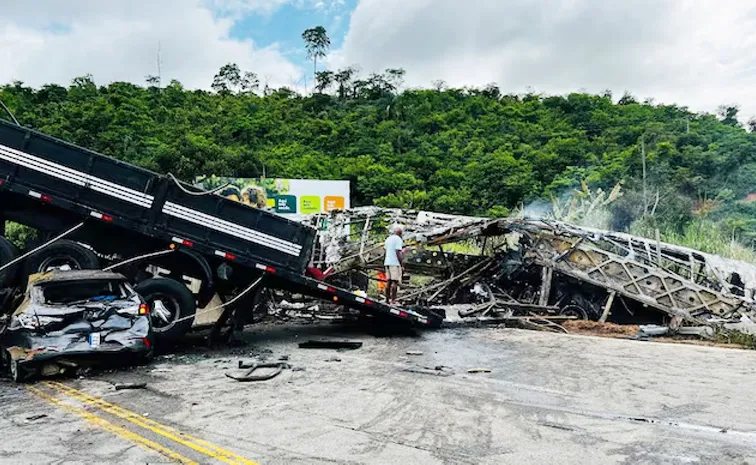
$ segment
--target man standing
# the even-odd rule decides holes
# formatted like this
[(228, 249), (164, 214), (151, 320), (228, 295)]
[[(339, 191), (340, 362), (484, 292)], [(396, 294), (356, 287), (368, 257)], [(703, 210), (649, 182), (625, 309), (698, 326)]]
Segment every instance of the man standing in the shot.
[(392, 235), (387, 238), (384, 245), (385, 251), (385, 256), (384, 265), (386, 269), (386, 300), (392, 305), (396, 303), (399, 284), (402, 280), (403, 246), (403, 242), (402, 238), (403, 232), (402, 227), (396, 226)]

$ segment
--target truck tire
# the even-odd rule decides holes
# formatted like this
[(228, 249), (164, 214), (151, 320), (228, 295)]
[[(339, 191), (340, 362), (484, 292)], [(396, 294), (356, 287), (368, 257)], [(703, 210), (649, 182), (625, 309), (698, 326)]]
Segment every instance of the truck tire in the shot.
[(570, 296), (563, 301), (564, 304), (560, 312), (561, 315), (568, 316), (574, 316), (581, 320), (598, 321), (601, 315), (601, 307), (588, 297), (579, 293), (577, 293)]
[(196, 313), (196, 304), (193, 294), (184, 284), (175, 280), (166, 278), (151, 278), (136, 284), (135, 289), (143, 298), (150, 309), (150, 315), (153, 327), (153, 331), (157, 343), (164, 343), (174, 341), (185, 334), (191, 329), (193, 322), (192, 316)]
[(63, 239), (53, 243), (33, 254), (24, 260), (24, 276), (26, 279), (30, 275), (66, 266), (72, 269), (80, 270), (91, 269), (99, 269), (100, 266), (99, 259), (93, 251), (73, 241)]
[[(18, 251), (14, 245), (4, 237), (0, 236), (0, 266), (9, 262), (18, 256)], [(18, 269), (17, 263), (0, 272), (0, 288), (9, 287), (11, 286), (16, 276)]]

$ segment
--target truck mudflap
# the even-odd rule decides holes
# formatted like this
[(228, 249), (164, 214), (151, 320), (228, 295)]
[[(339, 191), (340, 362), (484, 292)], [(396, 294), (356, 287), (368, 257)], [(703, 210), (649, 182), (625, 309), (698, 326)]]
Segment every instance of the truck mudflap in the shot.
[(389, 305), (385, 302), (351, 292), (328, 283), (305, 276), (299, 275), (283, 270), (277, 270), (268, 266), (263, 270), (263, 265), (259, 265), (261, 271), (265, 271), (269, 276), (268, 285), (275, 288), (279, 288), (332, 302), (339, 303), (348, 307), (356, 309), (369, 314), (389, 316), (398, 320), (424, 327), (433, 328), (441, 326), (444, 317), (436, 313), (415, 307), (412, 309)]

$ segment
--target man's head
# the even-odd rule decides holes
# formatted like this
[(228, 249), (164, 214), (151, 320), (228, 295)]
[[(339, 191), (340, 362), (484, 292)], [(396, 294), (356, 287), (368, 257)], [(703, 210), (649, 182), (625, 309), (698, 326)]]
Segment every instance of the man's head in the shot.
[(401, 226), (397, 225), (398, 226), (394, 226), (393, 231), (397, 236), (402, 237), (403, 233), (403, 230)]

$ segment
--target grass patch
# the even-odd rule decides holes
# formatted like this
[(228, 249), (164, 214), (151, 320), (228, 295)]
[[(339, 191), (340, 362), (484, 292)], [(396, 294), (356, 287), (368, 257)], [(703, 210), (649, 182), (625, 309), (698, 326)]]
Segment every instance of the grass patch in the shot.
[(748, 349), (756, 349), (756, 335), (733, 330), (721, 329), (715, 332), (714, 340), (720, 344), (732, 344), (741, 346)]

